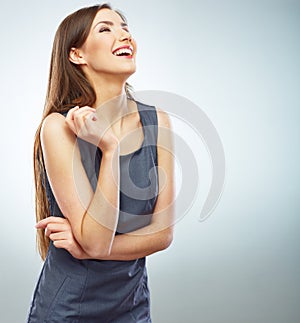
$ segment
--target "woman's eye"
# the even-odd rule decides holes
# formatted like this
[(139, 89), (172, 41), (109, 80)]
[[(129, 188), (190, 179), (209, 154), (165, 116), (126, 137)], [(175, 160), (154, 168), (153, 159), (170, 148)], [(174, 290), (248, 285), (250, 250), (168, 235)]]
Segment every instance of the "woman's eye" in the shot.
[(107, 27), (104, 27), (100, 28), (99, 32), (101, 33), (102, 32), (108, 32), (111, 30)]

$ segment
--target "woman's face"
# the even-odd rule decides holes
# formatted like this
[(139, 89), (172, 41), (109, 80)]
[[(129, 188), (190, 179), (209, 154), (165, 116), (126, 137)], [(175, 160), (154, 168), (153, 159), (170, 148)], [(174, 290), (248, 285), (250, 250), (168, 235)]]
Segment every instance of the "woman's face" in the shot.
[(115, 75), (126, 75), (127, 77), (134, 73), (136, 69), (135, 59), (136, 55), (136, 43), (131, 37), (127, 24), (122, 19), (115, 11), (108, 9), (102, 9), (97, 14), (94, 20), (88, 37), (83, 46), (78, 50), (84, 71), (88, 71), (93, 74), (94, 72), (106, 75), (106, 74)]

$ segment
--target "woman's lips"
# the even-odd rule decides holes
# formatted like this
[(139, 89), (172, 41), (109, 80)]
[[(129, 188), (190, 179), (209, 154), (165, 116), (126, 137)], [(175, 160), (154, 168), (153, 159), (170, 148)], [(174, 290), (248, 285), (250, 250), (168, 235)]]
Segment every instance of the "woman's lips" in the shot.
[(112, 51), (113, 55), (120, 57), (132, 58), (133, 54), (133, 47), (129, 45), (126, 45), (119, 47)]

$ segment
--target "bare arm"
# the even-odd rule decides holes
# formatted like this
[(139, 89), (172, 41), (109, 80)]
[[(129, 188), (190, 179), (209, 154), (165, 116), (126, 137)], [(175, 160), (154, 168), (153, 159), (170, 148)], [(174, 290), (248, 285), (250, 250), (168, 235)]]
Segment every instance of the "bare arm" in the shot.
[(167, 248), (171, 244), (173, 237), (174, 213), (175, 186), (174, 179), (174, 154), (172, 130), (168, 115), (162, 111), (158, 111), (158, 141), (157, 145), (159, 177), (159, 193), (152, 218), (151, 223), (147, 226), (127, 234), (117, 235), (114, 240), (111, 252), (107, 257), (101, 258), (108, 260), (130, 260), (143, 257)]
[[(119, 155), (117, 145), (113, 143), (110, 147), (107, 143), (111, 138), (102, 141), (102, 145), (107, 145), (103, 151), (101, 165), (96, 189), (94, 194), (82, 164), (79, 149), (76, 143), (76, 137), (74, 133), (67, 124), (65, 118), (61, 115), (57, 113), (53, 113), (46, 118), (42, 127), (41, 136), (42, 146), (46, 169), (50, 184), (56, 200), (63, 214), (70, 222), (75, 238), (86, 253), (93, 257), (96, 256), (105, 256), (109, 255), (115, 235), (115, 231), (118, 219), (119, 205)], [(81, 108), (75, 117), (77, 132), (83, 127), (88, 126), (90, 127), (86, 132), (90, 135), (96, 129), (91, 129), (91, 127), (99, 127), (91, 120), (86, 118), (91, 114), (91, 110)], [(41, 227), (45, 226), (52, 221), (46, 219), (41, 223)]]
[[(117, 235), (113, 242), (110, 254), (105, 256), (102, 254), (90, 254), (81, 250), (79, 246), (71, 239), (70, 231), (64, 236), (55, 232), (60, 232), (60, 224), (54, 224), (50, 226), (47, 235), (53, 240), (57, 247), (65, 248), (75, 257), (83, 259), (90, 258), (108, 260), (130, 260), (140, 258), (164, 249), (170, 245), (173, 235), (174, 213), (174, 169), (173, 146), (173, 141), (170, 123), (168, 116), (162, 112), (158, 112), (158, 119), (159, 128), (158, 137), (158, 165), (160, 170), (159, 175), (159, 193), (152, 219), (151, 224), (143, 228), (127, 234)], [(63, 219), (53, 219), (53, 221), (63, 222)]]

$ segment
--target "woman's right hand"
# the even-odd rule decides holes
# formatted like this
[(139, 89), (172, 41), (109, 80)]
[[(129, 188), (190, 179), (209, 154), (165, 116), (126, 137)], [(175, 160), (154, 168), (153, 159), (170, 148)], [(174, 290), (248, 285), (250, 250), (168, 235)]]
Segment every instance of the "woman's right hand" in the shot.
[(102, 152), (114, 151), (119, 147), (119, 142), (117, 138), (114, 134), (108, 122), (103, 118), (99, 118), (96, 113), (96, 109), (87, 106), (79, 108), (78, 106), (69, 110), (66, 118), (66, 122), (69, 127), (74, 133), (78, 137), (93, 144), (101, 149)]
[(90, 258), (84, 251), (76, 240), (73, 234), (71, 226), (68, 219), (54, 216), (50, 216), (40, 221), (35, 225), (36, 229), (45, 229), (45, 235), (54, 242), (53, 243), (56, 248), (62, 248), (68, 251), (74, 258), (79, 259), (88, 259)]

